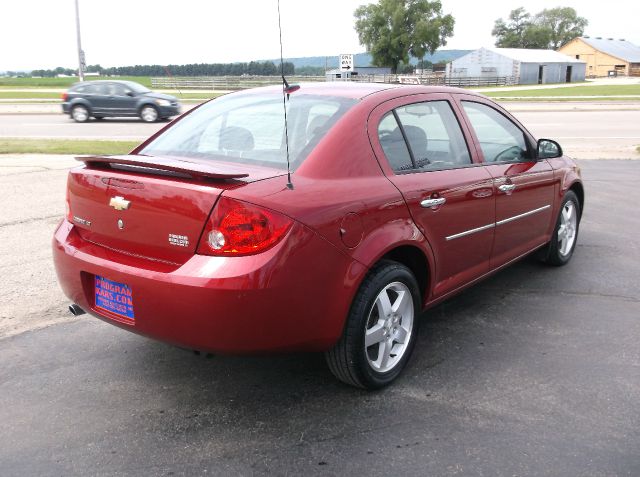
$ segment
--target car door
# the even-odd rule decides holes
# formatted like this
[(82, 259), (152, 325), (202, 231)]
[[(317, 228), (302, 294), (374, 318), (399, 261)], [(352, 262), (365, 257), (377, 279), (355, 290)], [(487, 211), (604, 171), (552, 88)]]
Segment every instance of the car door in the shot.
[(430, 244), (435, 258), (435, 268), (433, 275), (432, 299), (445, 295), (488, 271), (492, 243), (495, 212), (492, 177), (480, 163), (476, 162), (465, 138), (466, 126), (459, 122), (451, 104), (452, 98), (446, 94), (430, 94), (405, 97), (386, 102), (376, 108), (369, 118), (368, 129), (372, 144), (385, 174), (403, 195), (415, 222)]
[(105, 116), (110, 114), (110, 103), (109, 101), (110, 89), (107, 82), (97, 82), (91, 85), (91, 96), (90, 100), (92, 111), (94, 115)]
[(537, 160), (533, 138), (507, 113), (494, 104), (476, 96), (464, 95), (456, 95), (464, 112), (486, 170), (493, 178), (496, 201), (496, 215), (495, 238), (492, 252), (491, 268), (497, 268), (531, 251), (547, 241), (552, 219), (555, 183), (553, 169), (546, 160)]
[(109, 99), (111, 108), (111, 114), (115, 116), (128, 116), (137, 114), (136, 107), (137, 99), (129, 94), (133, 92), (124, 85), (120, 83), (109, 83), (110, 93)]

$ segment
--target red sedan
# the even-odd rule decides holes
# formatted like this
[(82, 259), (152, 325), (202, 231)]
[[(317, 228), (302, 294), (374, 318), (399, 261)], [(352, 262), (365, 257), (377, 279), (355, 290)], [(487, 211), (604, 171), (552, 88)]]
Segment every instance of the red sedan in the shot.
[(53, 247), (57, 275), (74, 313), (86, 312), (122, 328), (180, 346), (217, 353), (323, 351), (334, 375), (345, 383), (374, 389), (394, 381), (406, 364), (415, 345), (421, 312), (535, 250), (550, 265), (565, 265), (573, 255), (585, 196), (579, 169), (554, 140), (536, 140), (516, 119), (489, 99), (461, 89), (337, 83), (302, 85), (300, 89), (263, 88), (226, 95), (190, 111), (139, 146), (127, 156), (81, 157), (84, 164), (68, 173), (67, 215), (54, 234)]

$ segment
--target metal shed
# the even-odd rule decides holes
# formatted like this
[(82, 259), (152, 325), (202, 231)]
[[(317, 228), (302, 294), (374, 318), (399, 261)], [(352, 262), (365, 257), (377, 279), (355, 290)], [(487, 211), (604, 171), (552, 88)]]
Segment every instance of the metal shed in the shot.
[(359, 67), (355, 66), (352, 71), (342, 71), (339, 69), (333, 69), (326, 72), (325, 75), (327, 81), (333, 81), (347, 79), (357, 79), (357, 77), (364, 77), (385, 76), (391, 74), (391, 68), (385, 67)]
[(585, 81), (586, 67), (585, 62), (551, 50), (503, 48), (481, 48), (451, 62), (447, 66), (447, 76), (454, 77), (513, 77), (516, 84), (534, 84)]

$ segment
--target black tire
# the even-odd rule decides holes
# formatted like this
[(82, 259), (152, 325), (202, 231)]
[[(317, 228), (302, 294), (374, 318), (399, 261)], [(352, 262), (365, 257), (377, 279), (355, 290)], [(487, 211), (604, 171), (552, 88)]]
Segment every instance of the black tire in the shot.
[[(542, 249), (539, 256), (544, 263), (555, 266), (562, 266), (567, 264), (572, 257), (577, 243), (581, 213), (580, 203), (578, 197), (573, 191), (569, 190), (564, 195), (550, 242)], [(562, 228), (566, 221), (563, 217), (563, 213), (566, 213), (567, 208), (571, 208), (575, 217), (575, 223), (569, 227), (574, 232), (573, 239), (569, 247), (565, 246), (561, 237), (563, 234)]]
[(144, 104), (140, 109), (139, 115), (141, 120), (145, 122), (152, 123), (157, 121), (160, 119), (160, 115), (158, 109), (154, 106), (150, 104)]
[[(396, 379), (407, 363), (415, 346), (419, 326), (420, 294), (417, 282), (411, 271), (402, 264), (391, 261), (382, 261), (371, 270), (361, 285), (354, 299), (341, 337), (334, 347), (325, 353), (327, 363), (332, 373), (340, 380), (347, 384), (366, 389), (376, 389), (386, 386)], [(410, 328), (405, 342), (396, 344), (404, 347), (394, 357), (389, 358), (393, 364), (390, 369), (381, 371), (375, 370), (375, 363), (371, 363), (373, 351), (382, 352), (380, 346), (375, 350), (375, 345), (383, 345), (381, 341), (391, 342), (387, 337), (368, 347), (365, 346), (365, 334), (375, 327), (393, 333), (396, 329), (409, 324), (409, 310), (412, 314)], [(396, 292), (393, 287), (399, 287), (405, 294), (407, 290), (410, 294), (402, 305), (406, 313), (398, 319), (395, 328), (385, 328), (390, 322), (385, 320), (385, 326), (380, 325), (384, 318), (380, 317), (377, 302), (383, 291), (390, 300)], [(375, 325), (369, 325), (375, 320)], [(381, 359), (379, 353), (376, 358)], [(395, 299), (401, 296), (396, 294)], [(396, 349), (394, 345), (390, 350)]]
[(81, 104), (73, 106), (71, 110), (70, 115), (73, 120), (79, 123), (83, 123), (88, 121), (90, 116), (90, 110), (85, 106)]

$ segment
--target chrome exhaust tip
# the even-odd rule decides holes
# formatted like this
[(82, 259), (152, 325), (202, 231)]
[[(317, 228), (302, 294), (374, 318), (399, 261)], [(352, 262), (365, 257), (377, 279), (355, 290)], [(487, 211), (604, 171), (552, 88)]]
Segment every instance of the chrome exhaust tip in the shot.
[(75, 316), (78, 316), (82, 315), (86, 313), (79, 305), (75, 304), (71, 304), (68, 308), (70, 313)]

